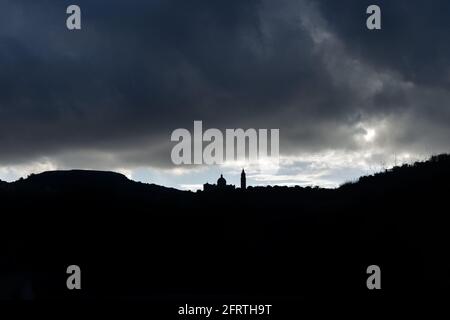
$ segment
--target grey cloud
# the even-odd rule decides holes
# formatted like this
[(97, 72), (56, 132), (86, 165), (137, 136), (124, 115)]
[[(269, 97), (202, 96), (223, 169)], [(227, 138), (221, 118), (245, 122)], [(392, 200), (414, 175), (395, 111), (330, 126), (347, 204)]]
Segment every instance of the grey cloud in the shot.
[[(439, 148), (445, 148), (446, 142), (439, 138), (448, 133), (445, 123), (448, 113), (444, 108), (449, 98), (443, 87), (448, 80), (445, 73), (448, 66), (444, 36), (449, 24), (442, 19), (448, 4), (438, 1), (444, 9), (434, 21), (430, 15), (438, 10), (432, 4), (426, 9), (416, 1), (391, 1), (382, 4), (384, 17), (383, 32), (370, 35), (365, 29), (365, 1), (290, 1), (174, 1), (95, 1), (79, 0), (83, 15), (83, 30), (70, 33), (65, 27), (65, 7), (71, 2), (46, 0), (37, 3), (29, 1), (4, 1), (0, 6), (0, 147), (0, 164), (12, 165), (46, 155), (67, 166), (136, 166), (147, 165), (159, 167), (170, 166), (170, 132), (179, 127), (191, 128), (194, 120), (203, 120), (206, 127), (228, 128), (241, 127), (281, 128), (281, 153), (289, 155), (330, 149), (357, 150), (364, 147), (354, 138), (362, 134), (359, 124), (399, 118), (404, 119), (380, 133), (380, 146), (390, 150), (403, 147), (417, 149), (423, 140), (416, 134), (403, 134), (420, 127)], [(407, 17), (403, 26), (399, 20), (405, 15), (414, 15), (416, 10), (425, 10), (418, 23)], [(441, 36), (434, 42), (425, 36), (427, 30)], [(315, 33), (330, 34), (319, 42)], [(423, 108), (429, 105), (434, 114), (425, 114)], [(412, 30), (415, 36), (411, 44), (407, 39)]]
[(364, 24), (367, 17), (365, 13), (366, 8), (375, 2), (369, 0), (345, 0), (341, 1), (325, 0), (317, 0), (318, 5), (330, 28), (357, 54), (367, 62), (381, 68), (387, 67), (399, 72), (408, 80), (416, 83), (437, 86), (445, 86), (449, 84), (449, 62), (450, 45), (447, 40), (450, 29), (450, 23), (448, 18), (450, 14), (450, 2), (443, 0), (422, 1), (400, 0), (380, 0), (375, 3), (382, 8), (382, 30), (375, 32), (368, 31)]

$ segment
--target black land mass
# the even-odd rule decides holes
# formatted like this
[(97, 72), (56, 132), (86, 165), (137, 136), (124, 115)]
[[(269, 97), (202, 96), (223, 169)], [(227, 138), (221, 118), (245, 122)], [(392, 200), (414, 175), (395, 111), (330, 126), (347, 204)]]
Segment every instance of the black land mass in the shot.
[[(118, 173), (80, 170), (46, 172), (10, 183), (0, 182), (1, 233), (0, 272), (0, 298), (37, 299), (130, 298), (189, 301), (193, 299), (235, 299), (290, 299), (294, 301), (388, 299), (438, 299), (450, 296), (449, 208), (450, 155), (439, 155), (427, 161), (394, 168), (333, 189), (290, 187), (249, 187), (246, 191), (189, 192), (133, 181)], [(82, 269), (82, 291), (69, 291), (66, 287), (66, 268), (74, 263)], [(366, 286), (366, 268), (374, 264), (381, 267), (382, 291), (369, 291)]]

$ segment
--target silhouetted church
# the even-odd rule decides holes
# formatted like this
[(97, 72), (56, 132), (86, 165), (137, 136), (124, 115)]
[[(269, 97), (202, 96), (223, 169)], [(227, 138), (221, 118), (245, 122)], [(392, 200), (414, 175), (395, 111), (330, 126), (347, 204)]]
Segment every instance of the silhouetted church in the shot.
[[(234, 190), (236, 189), (235, 185), (227, 185), (227, 181), (223, 176), (222, 173), (220, 177), (217, 181), (217, 185), (206, 183), (203, 186), (203, 191), (216, 191)], [(243, 168), (241, 175), (241, 189), (245, 190), (246, 188), (246, 175), (244, 170)]]

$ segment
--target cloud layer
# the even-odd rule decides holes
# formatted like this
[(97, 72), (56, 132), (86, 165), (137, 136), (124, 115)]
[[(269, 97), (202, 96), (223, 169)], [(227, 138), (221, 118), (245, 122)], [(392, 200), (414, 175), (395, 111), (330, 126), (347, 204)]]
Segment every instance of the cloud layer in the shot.
[[(382, 11), (382, 31), (370, 31), (365, 28), (366, 10), (371, 1), (349, 0), (213, 1), (203, 0), (183, 1), (179, 0), (77, 1), (82, 10), (82, 31), (70, 32), (65, 27), (65, 9), (72, 2), (43, 0), (38, 2), (5, 0), (0, 5), (0, 172), (8, 180), (18, 172), (32, 171), (37, 168), (74, 168), (119, 169), (132, 172), (144, 168), (167, 173), (167, 183), (190, 185), (198, 182), (173, 182), (170, 134), (176, 128), (192, 128), (193, 120), (202, 120), (206, 127), (227, 128), (279, 128), (283, 168), (277, 177), (262, 172), (253, 182), (282, 183), (292, 181), (282, 172), (289, 172), (295, 183), (330, 185), (393, 161), (394, 154), (398, 159), (411, 159), (449, 150), (450, 95), (448, 90), (450, 49), (446, 36), (450, 30), (450, 4), (446, 1), (378, 1)], [(329, 168), (318, 172), (317, 165)], [(208, 177), (207, 173), (197, 175), (203, 179)]]

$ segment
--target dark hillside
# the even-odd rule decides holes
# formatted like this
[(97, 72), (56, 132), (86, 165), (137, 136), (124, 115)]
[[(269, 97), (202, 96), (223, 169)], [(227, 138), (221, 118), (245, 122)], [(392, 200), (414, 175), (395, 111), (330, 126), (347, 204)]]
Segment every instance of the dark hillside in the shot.
[[(132, 181), (117, 173), (88, 171), (45, 172), (0, 187), (3, 250), (0, 256), (0, 293), (3, 297), (44, 299), (51, 298), (136, 297), (147, 299), (209, 299), (233, 296), (235, 300), (262, 297), (303, 301), (327, 299), (350, 299), (363, 301), (369, 297), (390, 300), (448, 296), (450, 286), (448, 185), (450, 178), (450, 155), (440, 155), (422, 163), (407, 165), (361, 179), (333, 190), (295, 187), (250, 187), (246, 191), (208, 192), (191, 193)], [(84, 287), (79, 293), (65, 289), (65, 267), (77, 263), (83, 270)], [(365, 284), (367, 265), (378, 264), (383, 271), (383, 289), (380, 293), (368, 291)]]

